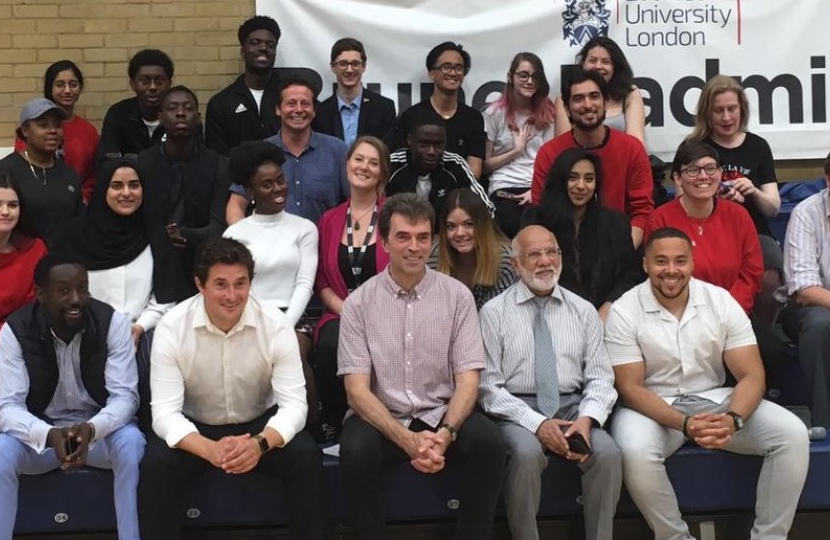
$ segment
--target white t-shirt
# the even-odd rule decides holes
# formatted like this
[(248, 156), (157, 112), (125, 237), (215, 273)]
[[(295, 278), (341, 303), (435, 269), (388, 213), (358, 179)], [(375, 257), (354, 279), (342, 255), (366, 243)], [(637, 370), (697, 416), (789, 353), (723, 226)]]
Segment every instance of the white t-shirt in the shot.
[[(522, 155), (491, 173), (489, 183), (489, 192), (506, 188), (521, 188), (530, 189), (533, 175), (534, 161), (539, 150), (543, 144), (554, 137), (554, 127), (552, 123), (546, 131), (539, 131), (535, 127)], [(493, 157), (509, 152), (514, 148), (513, 135), (507, 124), (505, 116), (506, 110), (491, 104), (483, 113), (485, 129), (488, 138), (493, 144)], [(516, 126), (524, 126), (529, 116), (516, 114), (515, 119)]]
[(644, 385), (671, 405), (681, 395), (693, 395), (721, 403), (731, 394), (733, 388), (723, 387), (725, 380), (724, 351), (757, 343), (749, 319), (741, 307), (726, 290), (699, 280), (691, 279), (689, 300), (680, 321), (658, 303), (648, 281), (636, 286), (614, 302), (606, 322), (605, 333), (606, 346), (613, 365), (644, 362)]
[(148, 130), (149, 137), (152, 139), (153, 135), (155, 131), (160, 125), (160, 121), (158, 120), (153, 121), (149, 121), (145, 119), (142, 119), (144, 123)]
[(261, 108), (261, 103), (264, 92), (264, 88), (263, 90), (257, 90), (249, 88), (249, 90), (251, 93), (257, 106), (258, 112)]

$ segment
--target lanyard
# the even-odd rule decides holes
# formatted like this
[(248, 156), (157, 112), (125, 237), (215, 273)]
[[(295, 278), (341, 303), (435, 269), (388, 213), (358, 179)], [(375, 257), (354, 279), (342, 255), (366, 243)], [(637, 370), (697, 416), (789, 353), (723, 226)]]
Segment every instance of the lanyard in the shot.
[(355, 257), (354, 250), (353, 227), (351, 216), (351, 208), (347, 207), (346, 220), (347, 245), (349, 261), (352, 273), (358, 285), (362, 283), (361, 277), (362, 269), (361, 264), (368, 246), (375, 227), (378, 216), (377, 207), (376, 203), (373, 208), (370, 223), (367, 229), (363, 244), (357, 257)]

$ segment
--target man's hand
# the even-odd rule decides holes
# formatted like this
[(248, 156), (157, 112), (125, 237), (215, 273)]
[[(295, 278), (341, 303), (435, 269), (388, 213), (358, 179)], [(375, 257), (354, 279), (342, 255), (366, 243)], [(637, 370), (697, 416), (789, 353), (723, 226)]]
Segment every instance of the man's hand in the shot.
[(222, 438), (217, 441), (212, 441), (208, 442), (208, 453), (206, 458), (215, 468), (223, 468), (224, 458), (231, 450), (234, 446), (233, 437), (228, 436)]
[(66, 458), (68, 454), (68, 443), (66, 433), (67, 428), (57, 428), (53, 427), (49, 431), (47, 435), (46, 445), (54, 450), (58, 462), (63, 466), (66, 462)]
[(732, 418), (726, 414), (706, 413), (701, 413), (693, 416), (689, 419), (687, 426), (687, 431), (688, 435), (695, 443), (704, 448), (711, 449), (721, 449), (728, 444), (734, 431), (734, 423)]
[(180, 229), (176, 223), (170, 223), (165, 226), (165, 228), (169, 238), (174, 246), (178, 248), (186, 248), (187, 239), (183, 237)]
[(66, 429), (65, 434), (67, 444), (72, 452), (67, 455), (61, 468), (64, 470), (77, 469), (84, 466), (88, 455), (89, 448), (93, 435), (93, 429), (91, 424), (87, 423), (80, 423), (64, 429)]
[(446, 448), (441, 436), (433, 431), (425, 430), (413, 434), (415, 443), (416, 444), (414, 454), (410, 454), (412, 466), (417, 470), (426, 474), (432, 474), (438, 472), (443, 469), (445, 463), (444, 452)]
[[(581, 434), (584, 438), (586, 442), (591, 447), (590, 431), (593, 425), (593, 419), (587, 416), (584, 416), (579, 418), (568, 427), (564, 434), (565, 439), (569, 438), (572, 434), (577, 433)], [(575, 452), (571, 452), (569, 447), (568, 453), (565, 457), (572, 460), (583, 462), (591, 456), (584, 454), (580, 454)]]
[(137, 324), (131, 324), (131, 334), (135, 347), (138, 348), (139, 342), (141, 337), (144, 333), (144, 329), (141, 325)]
[(574, 423), (569, 421), (557, 419), (548, 419), (543, 422), (537, 430), (536, 435), (537, 437), (547, 449), (559, 455), (567, 458), (570, 452), (568, 444), (563, 431), (566, 430)]
[(223, 458), (221, 467), (226, 473), (233, 474), (242, 474), (251, 471), (258, 463), (262, 455), (259, 445), (249, 434), (245, 434), (238, 436), (228, 437), (229, 442), (225, 456)]

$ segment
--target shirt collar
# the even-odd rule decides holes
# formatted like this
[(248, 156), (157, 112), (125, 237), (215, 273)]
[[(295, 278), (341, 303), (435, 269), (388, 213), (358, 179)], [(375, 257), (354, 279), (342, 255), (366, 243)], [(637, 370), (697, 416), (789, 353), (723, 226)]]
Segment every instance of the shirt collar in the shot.
[[(539, 296), (532, 292), (522, 280), (518, 279), (516, 283), (516, 304), (524, 304), (532, 301)], [(558, 302), (564, 301), (564, 297), (561, 290), (561, 286), (557, 285), (548, 297), (553, 299)]]
[[(650, 281), (648, 279), (644, 284), (646, 291), (642, 296), (643, 304), (643, 310), (646, 312), (659, 312), (666, 309), (659, 302), (654, 294)], [(691, 277), (688, 284), (689, 292), (689, 298), (686, 307), (693, 306), (695, 307), (706, 304), (706, 298), (704, 297), (696, 279)]]
[(206, 311), (203, 295), (199, 294), (197, 301), (198, 304), (194, 314), (192, 326), (194, 329), (202, 327), (206, 328), (209, 332), (217, 334), (230, 336), (240, 331), (247, 326), (257, 328), (256, 319), (252, 300), (250, 297), (237, 324), (228, 332), (226, 333), (216, 327), (210, 320)]
[(414, 297), (420, 299), (427, 291), (435, 279), (435, 271), (427, 267), (424, 276), (418, 284), (414, 287), (412, 291), (405, 291), (395, 282), (390, 273), (389, 266), (380, 274), (380, 278), (389, 292), (395, 297)]
[(350, 104), (346, 103), (336, 91), (335, 94), (337, 102), (338, 111), (342, 110), (343, 107), (350, 108), (355, 108), (358, 110), (360, 110), (363, 99), (363, 90), (361, 86), (361, 91)]

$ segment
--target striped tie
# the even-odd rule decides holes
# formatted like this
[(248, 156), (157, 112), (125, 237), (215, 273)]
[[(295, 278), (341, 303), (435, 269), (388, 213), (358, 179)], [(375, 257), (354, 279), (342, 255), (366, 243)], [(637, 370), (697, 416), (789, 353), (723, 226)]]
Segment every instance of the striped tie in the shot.
[(535, 361), (535, 374), (537, 397), (537, 406), (540, 412), (549, 418), (553, 417), (559, 409), (559, 387), (556, 357), (550, 330), (545, 319), (545, 308), (549, 297), (538, 297), (534, 299), (536, 304), (536, 312), (533, 325)]

